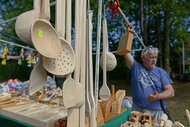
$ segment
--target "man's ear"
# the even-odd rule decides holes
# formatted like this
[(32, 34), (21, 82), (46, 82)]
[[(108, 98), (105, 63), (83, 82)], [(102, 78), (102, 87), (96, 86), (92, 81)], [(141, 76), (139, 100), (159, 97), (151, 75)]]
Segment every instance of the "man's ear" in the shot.
[(141, 56), (142, 61), (146, 60), (145, 59), (145, 56)]

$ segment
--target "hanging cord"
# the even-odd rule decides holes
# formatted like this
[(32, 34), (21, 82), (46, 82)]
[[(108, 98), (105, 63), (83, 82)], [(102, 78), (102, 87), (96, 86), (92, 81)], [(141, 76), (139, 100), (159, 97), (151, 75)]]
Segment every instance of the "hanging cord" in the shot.
[[(17, 15), (16, 17), (14, 17), (10, 19), (8, 19), (4, 21), (0, 22), (0, 26), (2, 24), (8, 23), (8, 22), (16, 20), (18, 17)], [(49, 4), (51, 5), (49, 6), (54, 6), (55, 4), (55, 2), (53, 2)]]
[(0, 39), (0, 42), (2, 42), (6, 43), (20, 47), (22, 47), (22, 48), (31, 50), (36, 51), (35, 49), (27, 47), (22, 45), (16, 44), (12, 42), (7, 41)]
[[(119, 1), (120, 0), (111, 0), (107, 2), (110, 2), (110, 7), (112, 11), (112, 18), (113, 18), (115, 10), (118, 11), (118, 12), (124, 19), (127, 24), (127, 25), (131, 25), (131, 24), (126, 17), (125, 14), (124, 14), (119, 6), (120, 6)], [(134, 33), (135, 35), (143, 46), (145, 49), (146, 47), (136, 32), (134, 30)]]

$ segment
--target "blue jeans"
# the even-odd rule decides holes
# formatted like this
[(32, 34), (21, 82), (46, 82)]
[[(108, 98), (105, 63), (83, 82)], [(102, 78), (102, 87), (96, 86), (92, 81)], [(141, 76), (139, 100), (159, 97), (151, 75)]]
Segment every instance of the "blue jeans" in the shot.
[(132, 107), (132, 111), (136, 111), (144, 113), (147, 112), (145, 113), (149, 113), (155, 117), (155, 121), (153, 122), (155, 122), (160, 119), (163, 113), (163, 111), (161, 110), (148, 109), (138, 105), (134, 103), (133, 103)]

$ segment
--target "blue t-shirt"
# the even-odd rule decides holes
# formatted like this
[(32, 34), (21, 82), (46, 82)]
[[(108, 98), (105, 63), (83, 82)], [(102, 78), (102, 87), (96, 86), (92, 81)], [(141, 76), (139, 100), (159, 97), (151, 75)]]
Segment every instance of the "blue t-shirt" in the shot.
[(173, 84), (173, 82), (170, 78), (166, 71), (156, 66), (155, 68), (151, 69), (147, 69), (141, 64), (136, 61), (135, 60), (132, 66), (131, 73), (132, 94), (134, 103), (145, 108), (152, 109), (162, 109), (160, 105), (160, 101), (159, 100), (155, 101), (148, 101), (147, 98), (149, 95), (150, 94), (154, 94), (154, 91), (157, 90), (159, 94), (160, 93), (162, 92), (165, 85), (169, 84)]

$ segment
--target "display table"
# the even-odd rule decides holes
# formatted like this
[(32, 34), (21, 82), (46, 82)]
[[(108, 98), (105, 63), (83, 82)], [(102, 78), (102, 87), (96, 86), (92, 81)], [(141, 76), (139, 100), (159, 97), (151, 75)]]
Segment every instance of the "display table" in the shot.
[(24, 123), (20, 121), (18, 121), (14, 119), (12, 119), (8, 117), (1, 115), (0, 116), (0, 125), (3, 127), (34, 127), (34, 126)]
[[(31, 110), (31, 112), (26, 112), (26, 110), (25, 110), (21, 112), (19, 111), (18, 113), (18, 110), (22, 110), (22, 107), (28, 107), (29, 110), (31, 105), (32, 104), (27, 104), (29, 105), (12, 106), (14, 107), (2, 108), (0, 110), (0, 126), (5, 127), (41, 127), (51, 127), (55, 124), (53, 123), (60, 118), (66, 117), (67, 115), (67, 111), (65, 110), (61, 110), (60, 112), (54, 107), (46, 107), (43, 109), (39, 109)], [(56, 111), (54, 112), (52, 111), (56, 109)], [(41, 103), (40, 105), (42, 105)]]

